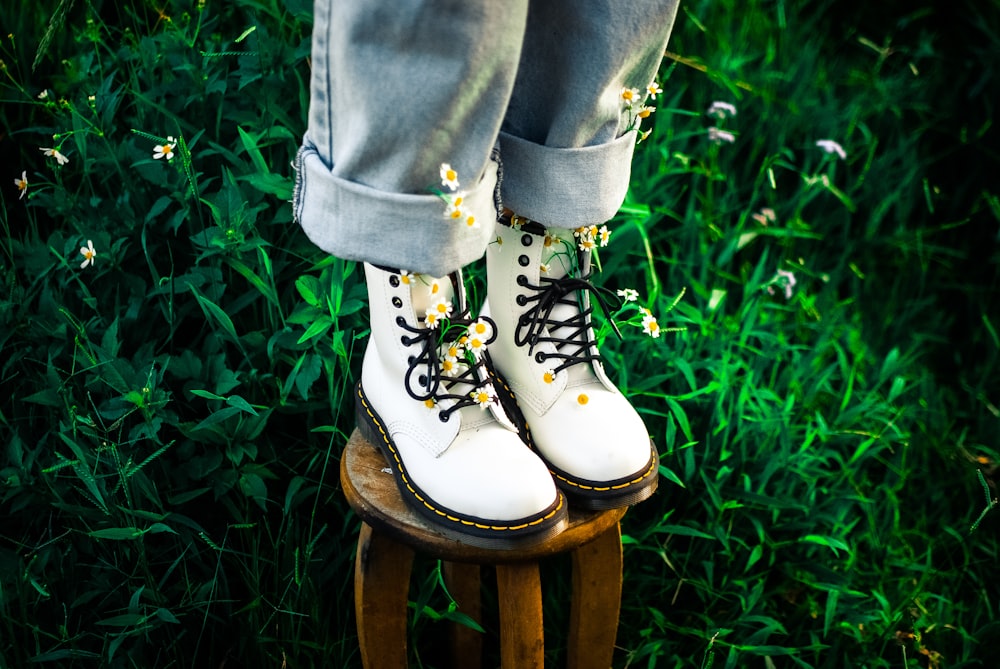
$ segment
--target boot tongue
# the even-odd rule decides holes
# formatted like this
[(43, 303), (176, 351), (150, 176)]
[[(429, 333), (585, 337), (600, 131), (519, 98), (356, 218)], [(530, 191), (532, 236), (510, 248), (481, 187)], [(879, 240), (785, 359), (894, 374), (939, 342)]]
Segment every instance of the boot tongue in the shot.
[[(589, 271), (590, 251), (579, 252), (577, 240), (572, 229), (558, 228), (548, 228), (546, 232), (546, 244), (542, 256), (542, 262), (549, 271), (541, 273), (541, 277), (552, 279), (559, 279), (569, 276), (579, 277)], [(583, 296), (578, 292), (566, 297), (575, 304), (556, 304), (550, 313), (553, 321), (565, 321), (579, 314)], [(569, 383), (585, 382), (595, 378), (590, 365), (581, 363), (570, 366), (564, 371), (568, 376)], [(550, 327), (549, 332), (554, 338), (569, 338), (577, 328), (564, 327)], [(572, 343), (565, 346), (563, 351), (572, 352), (579, 348), (576, 344), (580, 339), (574, 338)]]
[(426, 314), (428, 309), (442, 301), (452, 303), (453, 313), (461, 309), (461, 305), (454, 304), (455, 291), (450, 277), (432, 277), (428, 275), (414, 273), (406, 275), (411, 291), (411, 302), (418, 321), (422, 326), (426, 326)]

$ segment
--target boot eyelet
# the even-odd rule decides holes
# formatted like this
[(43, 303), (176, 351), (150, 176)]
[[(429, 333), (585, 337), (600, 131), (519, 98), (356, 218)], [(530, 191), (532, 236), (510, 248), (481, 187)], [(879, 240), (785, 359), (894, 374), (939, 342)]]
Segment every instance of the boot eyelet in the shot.
[(518, 262), (521, 266), (526, 267), (530, 262), (530, 258), (526, 255), (520, 255), (518, 258)]
[(401, 326), (405, 325), (406, 321), (404, 320), (406, 319), (401, 316), (397, 316), (395, 320), (395, 322), (397, 326)]
[(526, 247), (531, 246), (532, 242), (532, 237), (528, 234), (524, 234), (521, 239), (522, 245)]
[(407, 357), (407, 364), (412, 366), (416, 359), (415, 356), (411, 355)]
[(547, 358), (546, 354), (544, 352), (540, 352), (535, 354), (535, 360), (540, 363), (544, 362)]
[(527, 302), (527, 298), (523, 295), (518, 295), (516, 296), (515, 301), (518, 306), (526, 306)]
[(521, 274), (517, 275), (516, 280), (517, 285), (521, 286), (525, 286), (527, 283), (527, 278), (524, 274)]
[(401, 299), (398, 297), (394, 297), (393, 296), (392, 301), (393, 306), (397, 308), (401, 308), (403, 304)]
[(438, 414), (438, 416), (439, 420), (443, 423), (447, 423), (448, 422), (450, 418), (450, 414), (442, 412)]
[(390, 275), (389, 280), (390, 285), (393, 287), (398, 287), (400, 284), (400, 280), (399, 276), (395, 275)]
[(418, 378), (418, 383), (422, 386), (427, 386), (428, 384), (428, 377), (425, 375), (420, 375)]
[(404, 335), (400, 337), (400, 341), (403, 346), (409, 347), (412, 343), (409, 337)]

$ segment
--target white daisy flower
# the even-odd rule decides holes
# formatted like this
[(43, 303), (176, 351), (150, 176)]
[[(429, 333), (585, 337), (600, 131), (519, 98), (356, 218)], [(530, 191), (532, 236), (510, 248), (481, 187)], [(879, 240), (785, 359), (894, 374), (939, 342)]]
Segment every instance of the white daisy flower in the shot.
[(845, 151), (839, 143), (830, 139), (823, 139), (816, 142), (816, 146), (820, 148), (829, 154), (836, 154), (840, 159), (845, 160), (847, 156)]
[(85, 268), (89, 265), (93, 265), (97, 254), (95, 249), (91, 240), (87, 240), (87, 247), (81, 247), (79, 252), (83, 255), (84, 259), (80, 266), (81, 270)]
[(737, 111), (734, 105), (726, 102), (718, 101), (713, 101), (707, 111), (707, 115), (715, 117), (720, 119), (724, 119), (729, 116), (733, 116), (737, 115)]
[(443, 163), (440, 167), (440, 175), (442, 185), (452, 190), (457, 190), (460, 186), (457, 171), (455, 171), (449, 163)]
[(58, 165), (62, 166), (68, 163), (69, 159), (54, 148), (39, 147), (46, 157), (54, 157)]
[(473, 391), (470, 393), (470, 397), (479, 405), (481, 409), (484, 409), (496, 400), (497, 398), (496, 392), (492, 384), (488, 383), (483, 386), (483, 387)]
[(153, 158), (156, 159), (166, 158), (167, 161), (171, 161), (175, 155), (174, 150), (176, 146), (176, 141), (174, 137), (168, 136), (165, 144), (154, 146)]

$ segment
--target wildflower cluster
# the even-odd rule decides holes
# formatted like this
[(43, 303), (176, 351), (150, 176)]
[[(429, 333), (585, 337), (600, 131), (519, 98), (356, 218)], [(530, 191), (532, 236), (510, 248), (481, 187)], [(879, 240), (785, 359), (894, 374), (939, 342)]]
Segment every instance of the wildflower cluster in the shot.
[(766, 292), (770, 295), (775, 295), (780, 291), (784, 296), (786, 300), (792, 297), (794, 287), (797, 282), (794, 273), (786, 270), (778, 269), (775, 274), (765, 287)]
[[(489, 320), (480, 318), (467, 325), (451, 323), (454, 307), (452, 300), (446, 299), (439, 279), (433, 278), (426, 286), (432, 300), (423, 315), (423, 323), (427, 328), (441, 331), (438, 337), (439, 344), (437, 357), (442, 375), (449, 378), (455, 378), (480, 362), (488, 344), (495, 336), (494, 328)], [(488, 383), (468, 394), (482, 409), (498, 399), (492, 384)], [(413, 287), (418, 281), (426, 282), (424, 275), (406, 270), (400, 270), (400, 279), (403, 284)], [(427, 408), (434, 408), (437, 404), (432, 397), (424, 401)]]
[[(617, 295), (621, 298), (622, 303), (614, 317), (618, 323), (625, 322), (635, 326), (641, 328), (643, 333), (655, 339), (660, 337), (662, 332), (679, 332), (686, 328), (680, 327), (662, 328), (657, 319), (650, 309), (638, 304), (639, 296), (638, 290), (631, 288), (617, 290)], [(685, 293), (683, 288), (666, 309), (668, 313), (673, 310)], [(617, 320), (628, 311), (632, 311), (633, 315), (626, 319)]]
[(643, 91), (636, 88), (624, 87), (620, 93), (620, 100), (627, 119), (626, 132), (634, 130), (639, 133), (639, 142), (644, 141), (650, 134), (652, 130), (641, 131), (641, 124), (643, 120), (649, 118), (657, 107), (646, 104), (646, 99), (655, 101), (656, 97), (662, 90), (658, 83), (654, 81), (647, 85)]
[(706, 111), (706, 115), (717, 120), (717, 124), (708, 128), (708, 140), (715, 144), (732, 143), (736, 140), (735, 134), (719, 127), (729, 118), (737, 115), (736, 107), (730, 103), (719, 101), (713, 101)]
[(602, 248), (607, 246), (610, 238), (610, 231), (606, 225), (598, 226), (594, 225), (577, 227), (573, 233), (577, 243), (577, 247), (583, 251), (590, 251), (598, 247)]
[(444, 217), (451, 220), (463, 222), (469, 228), (479, 228), (479, 222), (474, 215), (465, 208), (465, 195), (459, 190), (460, 184), (457, 171), (448, 163), (441, 163), (440, 171), (441, 184), (452, 192), (440, 194), (447, 204), (444, 213)]
[(770, 224), (776, 222), (776, 214), (773, 208), (768, 207), (764, 207), (757, 212), (751, 215), (752, 219), (765, 228)]

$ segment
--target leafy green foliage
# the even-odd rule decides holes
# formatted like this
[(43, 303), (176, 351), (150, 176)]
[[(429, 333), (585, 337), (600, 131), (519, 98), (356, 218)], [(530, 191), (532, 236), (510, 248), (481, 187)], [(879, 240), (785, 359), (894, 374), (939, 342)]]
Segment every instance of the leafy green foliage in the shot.
[[(946, 16), (932, 5), (741, 2), (684, 1), (662, 74), (653, 134), (636, 151), (631, 191), (600, 259), (604, 286), (638, 291), (622, 325), (638, 326), (646, 307), (661, 320), (659, 338), (623, 326), (625, 338), (605, 337), (602, 349), (618, 383), (640, 409), (662, 454), (661, 492), (626, 515), (625, 586), (616, 667), (987, 667), (998, 634), (996, 482), (1000, 344), (997, 162), (991, 118), (997, 95), (997, 10), (961, 0)], [(0, 667), (41, 663), (59, 666), (359, 666), (350, 591), (356, 521), (338, 490), (338, 454), (353, 426), (352, 389), (367, 332), (364, 285), (358, 267), (318, 252), (291, 220), (292, 163), (308, 109), (309, 1), (75, 3), (65, 0), (2, 14), (0, 161), (29, 182), (24, 195), (4, 177), (0, 244), (0, 436)], [(473, 624), (449, 596), (434, 565), (413, 581), (414, 664), (436, 667), (424, 644), (447, 621)], [(560, 662), (568, 587), (564, 562), (546, 570), (549, 653)], [(733, 105), (737, 113), (708, 114), (715, 100)], [(838, 142), (844, 158), (817, 145), (819, 139)], [(482, 268), (472, 268), (473, 295), (481, 292)], [(63, 166), (38, 148), (54, 148), (69, 160)], [(81, 269), (88, 239), (98, 255)]]

